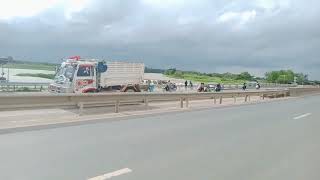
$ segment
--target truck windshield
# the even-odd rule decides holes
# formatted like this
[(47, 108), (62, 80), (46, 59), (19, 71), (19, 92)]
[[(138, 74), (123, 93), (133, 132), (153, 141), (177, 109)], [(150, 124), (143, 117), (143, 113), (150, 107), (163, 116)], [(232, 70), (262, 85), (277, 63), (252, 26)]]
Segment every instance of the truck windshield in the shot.
[(74, 66), (70, 64), (66, 64), (66, 65), (60, 67), (56, 75), (55, 81), (61, 82), (65, 80), (63, 79), (69, 80), (67, 81), (71, 81), (73, 80), (73, 76), (75, 71), (75, 67)]
[(72, 81), (75, 70), (75, 67), (71, 66), (73, 65), (69, 65), (67, 66), (66, 66), (64, 74), (66, 78), (67, 78), (71, 81)]
[(91, 74), (91, 70), (92, 66), (84, 65), (80, 65), (82, 66), (79, 66), (77, 74), (77, 76), (81, 77), (86, 76), (90, 76)]

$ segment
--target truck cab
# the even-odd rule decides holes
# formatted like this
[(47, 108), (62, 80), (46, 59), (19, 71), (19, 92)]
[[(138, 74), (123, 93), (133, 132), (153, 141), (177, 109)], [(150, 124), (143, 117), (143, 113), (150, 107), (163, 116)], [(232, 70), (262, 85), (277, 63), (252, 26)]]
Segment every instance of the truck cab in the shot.
[(62, 93), (80, 93), (95, 92), (97, 89), (97, 74), (96, 69), (97, 61), (95, 60), (84, 60), (86, 61), (79, 59), (78, 60), (72, 59), (67, 59), (61, 65), (58, 69), (55, 76), (54, 83), (49, 86), (49, 91), (53, 92)]

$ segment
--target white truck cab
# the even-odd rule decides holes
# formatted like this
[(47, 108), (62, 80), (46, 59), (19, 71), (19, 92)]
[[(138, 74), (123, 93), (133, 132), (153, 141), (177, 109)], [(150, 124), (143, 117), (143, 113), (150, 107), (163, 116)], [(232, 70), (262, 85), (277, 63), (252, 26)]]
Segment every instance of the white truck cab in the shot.
[(97, 88), (97, 74), (96, 72), (97, 60), (93, 60), (71, 59), (66, 59), (61, 65), (58, 69), (54, 80), (54, 83), (50, 85), (49, 90), (53, 92), (64, 93), (81, 93), (92, 92), (96, 90)]

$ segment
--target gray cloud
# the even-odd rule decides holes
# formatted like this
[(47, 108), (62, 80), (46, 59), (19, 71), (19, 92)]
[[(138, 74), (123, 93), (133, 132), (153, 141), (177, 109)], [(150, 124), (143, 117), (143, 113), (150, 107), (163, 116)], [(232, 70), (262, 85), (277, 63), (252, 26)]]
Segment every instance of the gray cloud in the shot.
[(160, 68), (176, 67), (180, 69), (197, 70), (210, 72), (233, 71), (251, 71), (258, 75), (263, 75), (265, 71), (274, 69), (289, 68), (307, 73), (314, 79), (320, 79), (319, 64), (320, 50), (320, 26), (318, 22), (320, 18), (320, 3), (314, 0), (306, 2), (301, 0), (285, 0), (275, 1), (258, 0), (249, 2), (244, 0), (217, 0), (213, 1), (207, 0), (200, 1), (192, 0), (185, 2), (174, 0), (178, 3), (151, 5), (142, 0), (138, 1), (126, 0), (93, 0), (86, 8), (79, 12), (73, 13), (68, 19), (64, 15), (63, 9), (55, 7), (33, 17), (27, 18), (18, 18), (8, 21), (0, 21), (0, 55), (11, 55), (19, 59), (57, 62), (63, 57), (71, 55), (79, 55), (87, 57), (105, 58), (116, 60), (143, 61), (149, 66)]

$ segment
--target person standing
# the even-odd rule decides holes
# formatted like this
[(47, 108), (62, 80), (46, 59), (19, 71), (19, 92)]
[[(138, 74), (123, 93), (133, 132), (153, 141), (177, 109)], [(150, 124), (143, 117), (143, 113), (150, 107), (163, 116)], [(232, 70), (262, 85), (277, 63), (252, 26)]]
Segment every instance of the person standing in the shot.
[(185, 84), (185, 90), (187, 90), (188, 82), (186, 79)]
[(243, 90), (246, 90), (247, 87), (245, 82), (242, 87)]
[(204, 92), (204, 83), (201, 83), (197, 90), (199, 91), (197, 92)]
[(258, 90), (259, 90), (261, 86), (257, 81), (256, 88)]
[(216, 86), (215, 90), (216, 92), (220, 92), (222, 88), (220, 83), (219, 82)]

